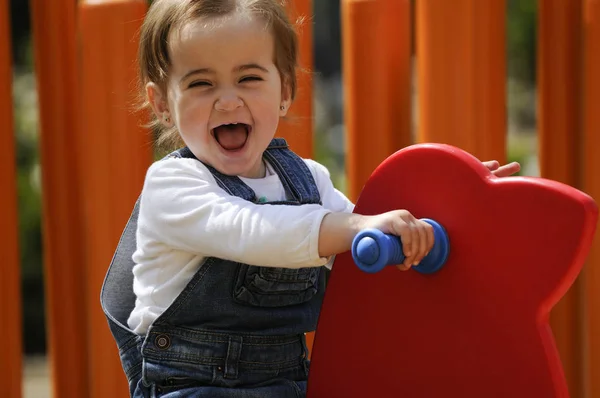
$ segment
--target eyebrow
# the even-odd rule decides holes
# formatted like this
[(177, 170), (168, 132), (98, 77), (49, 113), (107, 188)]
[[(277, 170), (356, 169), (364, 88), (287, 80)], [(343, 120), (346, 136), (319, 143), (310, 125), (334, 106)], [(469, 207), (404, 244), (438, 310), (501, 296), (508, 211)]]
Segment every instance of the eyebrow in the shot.
[[(249, 70), (256, 69), (266, 73), (270, 72), (266, 68), (256, 63), (250, 63), (248, 64), (244, 64), (234, 68), (234, 72), (241, 72)], [(187, 73), (180, 79), (180, 83), (184, 81), (190, 77), (197, 74), (214, 74), (214, 70), (207, 68), (196, 69), (192, 70)]]

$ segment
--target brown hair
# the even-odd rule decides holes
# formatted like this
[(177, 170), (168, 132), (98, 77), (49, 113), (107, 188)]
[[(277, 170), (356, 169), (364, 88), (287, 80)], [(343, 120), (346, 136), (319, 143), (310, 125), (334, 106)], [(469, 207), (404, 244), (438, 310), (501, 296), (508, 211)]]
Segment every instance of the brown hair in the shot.
[(244, 11), (254, 14), (263, 19), (273, 35), (275, 42), (275, 57), (274, 62), (284, 83), (289, 87), (292, 101), (296, 95), (297, 83), (296, 75), (297, 61), (298, 41), (294, 26), (290, 23), (285, 10), (285, 0), (154, 0), (149, 8), (141, 29), (138, 55), (139, 73), (139, 87), (141, 98), (140, 110), (150, 110), (151, 120), (147, 126), (158, 131), (157, 145), (169, 148), (182, 144), (177, 128), (165, 129), (152, 111), (145, 93), (145, 87), (148, 82), (156, 83), (163, 93), (167, 92), (167, 83), (171, 62), (168, 49), (169, 36), (174, 30), (195, 19), (226, 16), (235, 12)]

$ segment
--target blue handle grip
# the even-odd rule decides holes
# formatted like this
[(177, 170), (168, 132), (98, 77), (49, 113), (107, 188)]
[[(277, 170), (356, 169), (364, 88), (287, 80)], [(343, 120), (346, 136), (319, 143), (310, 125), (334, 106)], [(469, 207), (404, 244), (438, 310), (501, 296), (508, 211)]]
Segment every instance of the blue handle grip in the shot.
[[(386, 234), (376, 229), (365, 229), (358, 233), (355, 237), (352, 244), (352, 256), (357, 266), (363, 271), (369, 273), (375, 273), (380, 271), (387, 265), (401, 264), (405, 258), (402, 249), (402, 245), (400, 240), (396, 235)], [(424, 218), (422, 220), (432, 225), (434, 233), (434, 244), (432, 249), (427, 256), (423, 258), (419, 265), (411, 268), (421, 273), (428, 274), (436, 272), (445, 264), (449, 253), (449, 241), (448, 236), (445, 230), (440, 224), (433, 220)]]

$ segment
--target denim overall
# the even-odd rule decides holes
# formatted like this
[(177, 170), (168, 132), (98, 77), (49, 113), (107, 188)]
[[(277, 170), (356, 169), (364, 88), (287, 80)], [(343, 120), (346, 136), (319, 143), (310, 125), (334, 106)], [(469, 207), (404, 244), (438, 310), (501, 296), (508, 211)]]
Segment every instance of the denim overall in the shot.
[[(307, 351), (304, 332), (315, 330), (325, 287), (325, 274), (323, 267), (295, 269), (251, 266), (217, 258), (208, 258), (186, 287), (166, 311), (155, 320), (144, 337), (136, 335), (127, 327), (127, 320), (135, 304), (132, 269), (134, 265), (131, 257), (136, 248), (136, 231), (139, 203), (138, 199), (116, 250), (102, 288), (101, 303), (119, 350), (121, 362), (128, 380), (131, 397), (224, 397), (269, 398), (304, 397), (308, 372)], [(276, 137), (262, 155), (280, 177), (286, 192), (286, 201), (268, 202), (272, 205), (320, 204), (320, 196), (312, 175), (303, 160), (288, 149), (285, 140)], [(231, 194), (259, 204), (254, 191), (235, 176), (226, 176), (207, 165), (221, 188)], [(195, 158), (187, 147), (171, 153), (168, 157)]]

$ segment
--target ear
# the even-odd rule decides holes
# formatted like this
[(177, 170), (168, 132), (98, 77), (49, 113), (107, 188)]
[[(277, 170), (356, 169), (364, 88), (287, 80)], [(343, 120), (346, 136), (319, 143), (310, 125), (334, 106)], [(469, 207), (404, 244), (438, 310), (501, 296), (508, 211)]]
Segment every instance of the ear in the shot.
[(169, 128), (173, 126), (173, 119), (169, 109), (168, 99), (167, 96), (156, 83), (152, 82), (148, 82), (146, 86), (146, 94), (149, 102), (158, 120), (160, 120), (161, 124), (166, 127)]
[(291, 92), (291, 88), (289, 83), (289, 79), (285, 78), (287, 79), (283, 79), (282, 86), (281, 100), (279, 112), (280, 117), (285, 117), (292, 103)]

